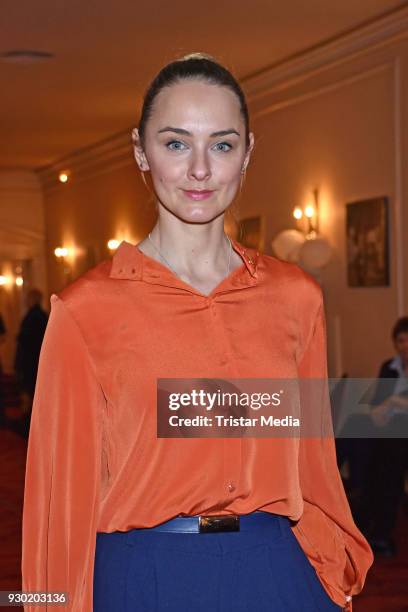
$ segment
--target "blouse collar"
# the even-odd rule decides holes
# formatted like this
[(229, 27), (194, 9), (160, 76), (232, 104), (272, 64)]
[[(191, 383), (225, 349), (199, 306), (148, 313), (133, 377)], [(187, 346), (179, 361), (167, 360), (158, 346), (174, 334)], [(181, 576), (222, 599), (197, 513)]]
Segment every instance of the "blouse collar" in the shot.
[[(154, 276), (154, 272), (158, 275), (159, 272), (157, 264), (163, 268), (161, 272), (173, 273), (154, 259), (146, 255), (134, 245), (123, 239), (117, 248), (112, 258), (112, 264), (109, 276), (111, 278), (131, 280), (145, 280), (146, 274), (150, 277)], [(233, 249), (240, 254), (251, 277), (257, 279), (257, 269), (259, 257), (259, 252), (252, 248), (245, 247), (235, 240), (231, 239)]]

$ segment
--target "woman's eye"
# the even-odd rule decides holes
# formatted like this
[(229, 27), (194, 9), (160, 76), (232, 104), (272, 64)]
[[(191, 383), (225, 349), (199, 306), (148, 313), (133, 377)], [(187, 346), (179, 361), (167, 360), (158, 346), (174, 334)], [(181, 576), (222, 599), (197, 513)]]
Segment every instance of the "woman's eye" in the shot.
[(226, 142), (216, 143), (215, 147), (217, 150), (227, 152), (231, 149), (232, 149), (232, 145)]
[(167, 143), (166, 142), (166, 147), (171, 150), (183, 150), (183, 147), (186, 145), (180, 141), (171, 141)]
[[(186, 145), (182, 142), (173, 140), (166, 143), (166, 147), (170, 150), (179, 151), (181, 151), (185, 149), (187, 145)], [(226, 152), (228, 152), (231, 148), (232, 150), (232, 145), (226, 142), (221, 142), (214, 145), (214, 147), (217, 151)]]

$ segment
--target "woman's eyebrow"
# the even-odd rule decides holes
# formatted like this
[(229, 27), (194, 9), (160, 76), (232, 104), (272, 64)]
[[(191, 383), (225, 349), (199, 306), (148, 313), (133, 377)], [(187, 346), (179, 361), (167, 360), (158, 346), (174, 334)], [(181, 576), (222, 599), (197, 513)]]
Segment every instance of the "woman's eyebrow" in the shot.
[[(166, 126), (158, 131), (158, 133), (168, 132), (172, 132), (178, 134), (192, 136), (192, 133), (184, 129), (168, 126)], [(235, 134), (240, 136), (239, 132), (232, 128), (218, 131), (211, 134), (210, 133), (210, 137), (214, 137), (225, 136), (231, 134)]]

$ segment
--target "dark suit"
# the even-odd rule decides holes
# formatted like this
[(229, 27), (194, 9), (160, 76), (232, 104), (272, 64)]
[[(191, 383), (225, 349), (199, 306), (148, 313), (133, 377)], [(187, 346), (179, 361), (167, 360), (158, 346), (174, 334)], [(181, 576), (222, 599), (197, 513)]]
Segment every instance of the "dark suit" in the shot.
[[(405, 473), (408, 465), (408, 411), (406, 415), (397, 414), (391, 418), (388, 424), (383, 427), (377, 426), (368, 414), (354, 414), (347, 420), (336, 442), (337, 457), (339, 468), (345, 460), (349, 460), (350, 474), (349, 488), (358, 494), (350, 501), (356, 523), (364, 533), (374, 538), (389, 539), (395, 525), (399, 504), (404, 494)], [(380, 404), (390, 396), (394, 394), (399, 376), (399, 371), (391, 366), (394, 359), (390, 358), (382, 363), (371, 402), (372, 407)]]
[[(4, 400), (3, 377), (3, 371), (2, 364), (0, 358), (0, 426), (4, 423), (5, 418), (4, 413), (5, 406), (4, 405)], [(1, 313), (0, 316), (0, 337), (6, 335), (6, 328)]]
[(14, 365), (20, 387), (21, 390), (33, 397), (35, 387), (40, 351), (48, 319), (48, 314), (43, 310), (39, 304), (34, 304), (27, 312), (22, 320), (17, 338), (17, 347)]

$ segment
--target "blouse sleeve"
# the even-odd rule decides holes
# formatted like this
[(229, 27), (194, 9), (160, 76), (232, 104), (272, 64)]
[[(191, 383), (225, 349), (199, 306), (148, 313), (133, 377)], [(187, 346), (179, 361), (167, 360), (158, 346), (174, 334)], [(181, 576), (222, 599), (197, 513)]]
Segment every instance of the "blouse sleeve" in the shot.
[[(101, 387), (97, 381), (86, 345), (79, 328), (62, 299), (52, 293), (50, 316), (42, 344), (32, 411), (26, 466), (22, 532), (22, 587), (24, 591), (67, 592), (69, 601), (64, 611), (92, 612), (93, 572), (101, 465), (101, 446), (102, 416), (105, 400)], [(30, 612), (54, 611), (55, 606), (31, 604), (23, 608)]]
[[(359, 593), (363, 587), (368, 570), (373, 562), (373, 553), (368, 543), (354, 522), (338, 468), (330, 410), (330, 401), (328, 391), (326, 399), (322, 401), (320, 406), (313, 406), (308, 404), (309, 408), (321, 410), (322, 435), (318, 437), (304, 437), (300, 439), (299, 456), (299, 470), (304, 509), (303, 514), (294, 528), (294, 532), (332, 598), (348, 610), (352, 609), (352, 596)], [(308, 341), (298, 364), (298, 375), (300, 379), (314, 378), (320, 389), (328, 388), (326, 333), (326, 327), (322, 292), (319, 286), (319, 301)], [(317, 395), (324, 398), (326, 393), (319, 391)]]

